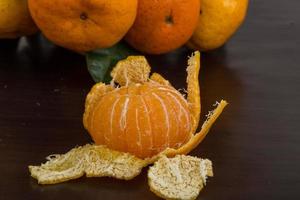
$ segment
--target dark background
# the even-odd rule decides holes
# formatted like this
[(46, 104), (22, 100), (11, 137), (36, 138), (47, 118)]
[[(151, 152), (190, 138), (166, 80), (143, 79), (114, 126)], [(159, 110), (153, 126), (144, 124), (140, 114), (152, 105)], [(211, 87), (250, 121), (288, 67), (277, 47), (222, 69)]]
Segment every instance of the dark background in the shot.
[[(209, 179), (207, 186), (200, 195), (198, 199), (300, 199), (300, 108), (300, 38), (300, 0), (251, 0), (247, 21), (226, 46), (214, 52), (202, 54), (202, 65), (200, 81), (203, 108), (202, 118), (217, 100), (226, 99), (230, 103), (203, 143), (190, 154), (211, 159), (214, 165), (215, 177)], [(134, 180), (126, 182), (108, 178), (84, 178), (52, 186), (40, 186), (30, 176), (27, 168), (28, 164), (38, 164), (45, 161), (45, 156), (54, 153), (63, 153), (77, 145), (81, 145), (92, 141), (82, 125), (82, 116), (85, 97), (93, 82), (87, 71), (84, 57), (47, 43), (43, 38), (36, 36), (29, 41), (23, 38), (15, 49), (13, 47), (16, 42), (0, 40), (0, 199), (86, 199), (158, 199), (147, 187), (146, 170)], [(166, 55), (160, 56), (147, 56), (155, 71), (160, 72), (178, 88), (185, 87), (185, 75), (186, 58), (191, 52), (184, 48)]]

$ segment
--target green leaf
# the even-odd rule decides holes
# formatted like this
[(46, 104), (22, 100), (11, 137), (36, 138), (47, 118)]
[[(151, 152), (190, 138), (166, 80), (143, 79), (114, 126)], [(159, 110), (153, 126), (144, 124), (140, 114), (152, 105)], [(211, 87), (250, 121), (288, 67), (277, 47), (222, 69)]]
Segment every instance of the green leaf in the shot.
[(126, 44), (123, 42), (121, 42), (109, 48), (103, 49), (98, 49), (87, 53), (86, 56), (88, 70), (94, 81), (97, 82), (109, 83), (112, 78), (111, 79), (110, 73), (112, 69), (117, 63), (119, 61), (123, 59), (124, 59), (130, 55), (132, 55), (136, 54), (136, 52)]

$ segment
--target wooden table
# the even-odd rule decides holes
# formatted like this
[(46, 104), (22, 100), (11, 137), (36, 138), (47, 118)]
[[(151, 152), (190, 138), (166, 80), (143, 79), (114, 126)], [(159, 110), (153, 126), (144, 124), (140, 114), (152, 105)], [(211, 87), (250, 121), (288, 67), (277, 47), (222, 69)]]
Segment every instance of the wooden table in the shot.
[[(202, 54), (202, 65), (200, 81), (203, 109), (202, 118), (217, 100), (224, 98), (230, 103), (205, 140), (192, 154), (211, 159), (214, 164), (215, 177), (209, 179), (207, 186), (202, 192), (199, 199), (235, 200), (240, 199), (300, 199), (300, 108), (300, 14), (299, 10), (300, 4), (298, 0), (283, 1), (277, 0), (251, 0), (247, 21), (236, 35), (225, 47), (213, 52)], [(92, 140), (82, 126), (82, 116), (85, 97), (93, 82), (87, 71), (84, 57), (47, 43), (44, 39), (36, 36), (29, 42), (23, 38), (15, 49), (14, 42), (0, 41), (0, 194), (0, 200), (17, 199), (94, 199), (158, 199), (147, 188), (146, 170), (134, 180), (126, 182), (107, 178), (84, 178), (52, 186), (41, 186), (29, 176), (27, 165), (45, 162), (45, 156), (54, 153), (63, 153), (77, 145), (82, 145)], [(184, 88), (186, 58), (191, 52), (184, 48), (175, 52), (161, 56), (147, 56), (155, 71), (160, 72), (172, 82), (176, 88)]]

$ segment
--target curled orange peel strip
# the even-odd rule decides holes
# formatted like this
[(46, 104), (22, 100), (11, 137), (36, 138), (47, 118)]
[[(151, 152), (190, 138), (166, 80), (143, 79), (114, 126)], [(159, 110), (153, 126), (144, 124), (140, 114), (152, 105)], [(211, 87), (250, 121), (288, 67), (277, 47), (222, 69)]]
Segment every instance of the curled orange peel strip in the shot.
[(164, 155), (168, 157), (174, 157), (175, 155), (182, 154), (187, 154), (197, 147), (203, 140), (206, 136), (208, 133), (210, 129), (217, 119), (221, 114), (223, 110), (228, 104), (225, 100), (221, 100), (218, 104), (217, 102), (217, 108), (216, 108), (212, 111), (211, 111), (206, 120), (203, 124), (200, 131), (194, 135), (192, 137), (188, 142), (178, 149), (176, 149), (168, 148), (159, 154), (151, 158), (145, 160), (150, 164), (156, 161), (160, 156)]

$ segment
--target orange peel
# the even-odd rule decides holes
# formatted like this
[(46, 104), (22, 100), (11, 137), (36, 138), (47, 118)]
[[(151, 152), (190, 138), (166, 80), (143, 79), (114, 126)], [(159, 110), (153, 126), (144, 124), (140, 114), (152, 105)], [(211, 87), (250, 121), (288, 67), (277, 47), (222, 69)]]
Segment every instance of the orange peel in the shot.
[(130, 84), (143, 83), (147, 81), (150, 73), (151, 68), (148, 63), (145, 57), (143, 56), (128, 56), (126, 59), (119, 61), (115, 67), (113, 69), (111, 73), (111, 77), (113, 78), (113, 81), (121, 85), (122, 86), (128, 85)]
[(189, 156), (182, 155), (178, 155), (173, 158), (168, 158), (165, 156), (163, 156), (150, 167), (148, 171), (148, 185), (150, 186), (150, 190), (158, 196), (165, 199), (174, 199), (191, 200), (196, 199), (200, 192), (206, 184), (206, 180), (208, 176), (213, 176), (212, 164), (210, 160)]
[(151, 75), (150, 80), (151, 80), (163, 85), (171, 85), (169, 81), (164, 78), (163, 77), (163, 76), (158, 73), (155, 73), (155, 72)]
[(187, 75), (188, 73), (187, 80), (187, 100), (189, 104), (190, 108), (190, 111), (193, 117), (193, 125), (192, 132), (193, 134), (196, 130), (199, 122), (201, 109), (200, 94), (199, 80), (198, 80), (200, 68), (200, 52), (196, 51), (188, 60)]
[(57, 155), (51, 155), (47, 157), (48, 161), (40, 166), (29, 166), (29, 170), (33, 178), (37, 179), (39, 184), (54, 184), (64, 182), (69, 180), (76, 179), (86, 174), (87, 177), (113, 177), (119, 179), (128, 180), (132, 179), (138, 175), (141, 171), (143, 167), (147, 165), (145, 161), (127, 153), (115, 151), (107, 148), (104, 146), (99, 146), (87, 144), (87, 145), (74, 148), (65, 154)]

